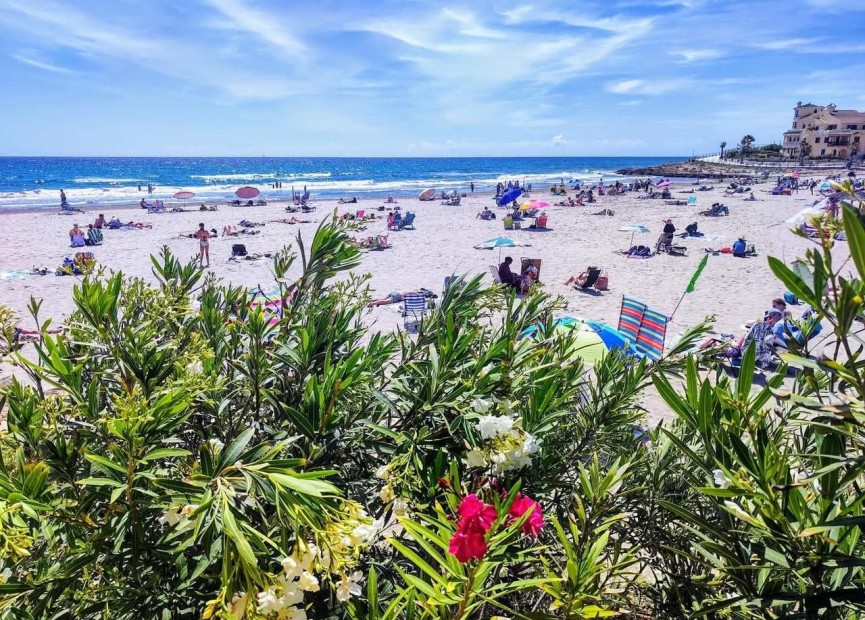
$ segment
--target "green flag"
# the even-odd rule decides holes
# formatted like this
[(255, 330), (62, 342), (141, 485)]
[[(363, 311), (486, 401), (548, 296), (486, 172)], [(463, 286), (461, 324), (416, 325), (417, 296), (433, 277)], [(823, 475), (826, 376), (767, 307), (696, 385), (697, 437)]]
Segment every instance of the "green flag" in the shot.
[(696, 269), (685, 291), (686, 293), (690, 293), (694, 292), (697, 281), (708, 261), (708, 254), (705, 254)]

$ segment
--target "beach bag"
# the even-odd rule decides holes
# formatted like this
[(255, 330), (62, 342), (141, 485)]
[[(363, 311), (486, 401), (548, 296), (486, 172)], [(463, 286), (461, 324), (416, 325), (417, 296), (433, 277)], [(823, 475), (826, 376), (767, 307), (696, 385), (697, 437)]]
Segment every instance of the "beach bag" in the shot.
[(786, 304), (791, 305), (799, 305), (799, 301), (797, 297), (791, 292), (788, 291), (784, 293), (783, 298)]
[(598, 277), (595, 284), (595, 288), (600, 291), (608, 291), (609, 282), (607, 272), (602, 272)]
[(247, 256), (247, 250), (244, 244), (233, 244), (232, 249), (232, 256)]

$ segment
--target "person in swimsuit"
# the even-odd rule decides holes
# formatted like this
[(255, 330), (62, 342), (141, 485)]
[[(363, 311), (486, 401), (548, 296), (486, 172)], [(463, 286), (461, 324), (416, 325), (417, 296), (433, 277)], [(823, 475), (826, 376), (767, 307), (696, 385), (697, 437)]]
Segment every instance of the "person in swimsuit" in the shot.
[(211, 235), (205, 228), (204, 223), (199, 223), (199, 229), (194, 234), (194, 238), (199, 239), (199, 266), (202, 268), (205, 257), (207, 261), (207, 267), (209, 267), (209, 239)]

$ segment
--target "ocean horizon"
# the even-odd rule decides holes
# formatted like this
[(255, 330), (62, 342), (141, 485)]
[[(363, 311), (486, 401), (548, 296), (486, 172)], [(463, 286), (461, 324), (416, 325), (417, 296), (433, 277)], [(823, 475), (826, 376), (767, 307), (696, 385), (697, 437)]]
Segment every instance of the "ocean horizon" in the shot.
[[(63, 189), (70, 204), (82, 207), (114, 206), (137, 203), (141, 198), (171, 200), (176, 192), (184, 190), (195, 193), (192, 202), (218, 202), (232, 199), (238, 186), (251, 185), (260, 190), (264, 199), (283, 200), (291, 197), (293, 191), (309, 190), (313, 198), (396, 196), (415, 195), (425, 189), (468, 191), (473, 182), (477, 191), (490, 191), (497, 183), (511, 180), (542, 185), (557, 182), (613, 180), (625, 178), (615, 172), (623, 168), (644, 167), (688, 158), (683, 156), (625, 157), (196, 157), (0, 157), (0, 210), (59, 207), (59, 191)], [(148, 195), (147, 184), (153, 184), (153, 193)], [(282, 183), (282, 188), (274, 188), (273, 183)]]

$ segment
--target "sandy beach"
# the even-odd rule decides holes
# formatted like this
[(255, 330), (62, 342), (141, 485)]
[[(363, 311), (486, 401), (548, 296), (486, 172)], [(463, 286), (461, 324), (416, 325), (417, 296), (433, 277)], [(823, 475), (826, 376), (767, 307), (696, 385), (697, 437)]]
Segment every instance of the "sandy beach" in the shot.
[[(770, 272), (766, 257), (772, 255), (789, 261), (804, 254), (810, 243), (792, 234), (785, 220), (820, 198), (805, 190), (790, 196), (771, 196), (766, 183), (755, 189), (758, 201), (744, 201), (744, 195), (725, 196), (723, 190), (695, 191), (697, 206), (671, 206), (660, 200), (639, 199), (640, 193), (600, 197), (596, 203), (580, 207), (547, 207), (549, 231), (535, 232), (526, 228), (505, 232), (501, 219), (506, 211), (496, 208), (497, 220), (485, 221), (475, 217), (485, 206), (495, 207), (491, 194), (469, 194), (459, 207), (399, 198), (400, 210), (416, 213), (415, 230), (387, 231), (385, 219), (372, 220), (358, 236), (387, 234), (391, 249), (365, 253), (360, 271), (371, 274), (370, 284), (374, 297), (423, 287), (440, 293), (445, 277), (453, 273), (484, 273), (490, 281), (489, 266), (498, 264), (499, 250), (477, 250), (472, 247), (494, 236), (505, 235), (527, 247), (505, 248), (501, 256), (541, 258), (541, 277), (546, 290), (567, 299), (567, 314), (600, 320), (615, 326), (623, 294), (633, 297), (660, 311), (671, 313), (706, 249), (730, 246), (741, 234), (757, 246), (758, 258), (740, 259), (727, 255), (711, 256), (694, 293), (687, 295), (669, 325), (667, 343), (707, 315), (717, 315), (716, 332), (740, 333), (745, 322), (757, 319), (784, 290)], [(151, 214), (139, 209), (91, 209), (85, 214), (64, 215), (52, 212), (2, 214), (3, 229), (20, 232), (9, 237), (7, 250), (0, 259), (0, 271), (5, 272), (40, 266), (49, 267), (49, 275), (0, 280), (0, 300), (19, 314), (25, 327), (34, 327), (25, 310), (31, 297), (43, 299), (42, 317), (61, 321), (73, 308), (71, 290), (80, 278), (53, 275), (57, 265), (80, 249), (69, 248), (68, 231), (74, 223), (86, 227), (102, 211), (108, 220), (116, 214), (123, 221), (137, 220), (153, 226), (139, 230), (104, 230), (104, 244), (91, 248), (100, 266), (152, 281), (150, 256), (166, 246), (183, 261), (197, 254), (197, 241), (180, 236), (194, 232), (199, 222), (221, 234), (210, 242), (212, 272), (226, 282), (249, 287), (273, 285), (269, 259), (228, 261), (234, 243), (244, 243), (250, 253), (275, 251), (294, 241), (298, 232), (308, 241), (322, 218), (363, 209), (381, 216), (382, 199), (368, 199), (340, 206), (335, 200), (312, 201), (317, 210), (304, 215), (284, 212), (285, 202), (253, 207), (220, 206), (218, 212), (193, 212)], [(633, 260), (616, 252), (628, 248), (632, 234), (618, 229), (627, 224), (644, 224), (651, 232), (634, 236), (633, 243), (654, 246), (666, 218), (671, 218), (679, 232), (695, 221), (704, 237), (676, 240), (689, 249), (686, 257), (663, 255)], [(582, 292), (565, 285), (565, 281), (592, 264), (608, 272), (609, 291)], [(373, 308), (367, 317), (373, 330), (391, 330), (403, 325), (396, 305)], [(256, 236), (222, 237), (223, 226), (237, 226), (241, 219), (267, 223)], [(729, 217), (706, 217), (697, 213), (719, 201), (731, 208)], [(673, 185), (673, 199), (687, 200), (692, 185)], [(560, 199), (537, 189), (531, 197), (553, 203)], [(291, 226), (273, 221), (293, 216), (310, 222)], [(591, 215), (604, 209), (614, 210), (614, 216)], [(840, 242), (836, 252), (847, 254), (846, 242)]]

